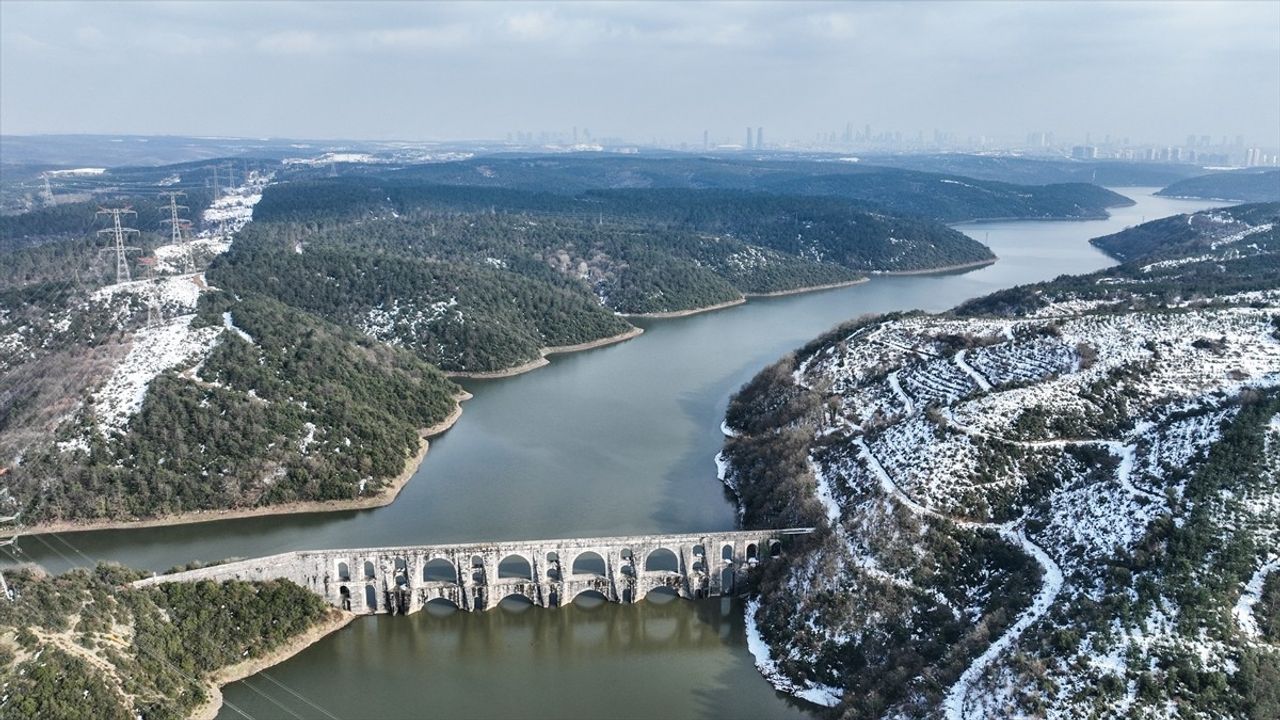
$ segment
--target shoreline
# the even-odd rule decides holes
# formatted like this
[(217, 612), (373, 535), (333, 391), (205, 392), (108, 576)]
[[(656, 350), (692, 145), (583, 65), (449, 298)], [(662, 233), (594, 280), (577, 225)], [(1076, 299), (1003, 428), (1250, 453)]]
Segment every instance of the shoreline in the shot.
[(862, 284), (870, 281), (870, 276), (868, 275), (856, 279), (838, 282), (812, 286), (808, 286), (786, 290), (782, 290), (762, 293), (748, 293), (744, 295), (746, 299), (780, 297), (794, 295), (852, 286)]
[(255, 675), (294, 656), (329, 635), (345, 627), (360, 616), (354, 613), (333, 609), (322, 619), (303, 633), (261, 657), (247, 660), (215, 671), (205, 683), (209, 695), (205, 702), (193, 709), (189, 716), (190, 720), (214, 720), (223, 704), (222, 687)]
[(619, 313), (622, 317), (632, 318), (661, 319), (682, 317), (729, 308), (743, 304), (747, 301), (747, 296), (743, 295), (736, 299), (707, 306), (683, 310), (648, 313)]
[[(960, 225), (991, 223), (1038, 222), (1085, 222), (1109, 219), (1111, 215), (1108, 211), (1098, 215), (1062, 217), (1022, 217), (1014, 216), (966, 219), (950, 222), (938, 221), (949, 227)], [(1136, 201), (1125, 204), (1109, 205), (1105, 209), (1125, 207), (1131, 207), (1137, 204)]]
[(878, 271), (873, 274), (883, 276), (906, 276), (940, 274), (963, 270), (985, 267), (995, 263), (999, 260), (998, 256), (988, 259), (927, 269), (896, 271)]
[(393, 502), (418, 469), (428, 454), (430, 443), (428, 439), (447, 431), (461, 418), (464, 402), (473, 396), (464, 392), (455, 397), (455, 408), (446, 418), (432, 426), (419, 430), (419, 449), (406, 460), (403, 470), (375, 495), (345, 500), (301, 501), (259, 507), (216, 510), (199, 510), (139, 520), (67, 521), (39, 524), (26, 529), (22, 535), (33, 535), (160, 527), (203, 523), (225, 520), (297, 514), (370, 509), (384, 506)]
[(665, 319), (683, 317), (734, 307), (746, 303), (750, 300), (795, 295), (859, 285), (870, 281), (869, 275), (851, 280), (761, 293), (744, 293), (738, 299), (712, 305), (684, 310), (655, 313), (620, 313), (623, 317), (633, 318), (656, 319)]
[(626, 341), (644, 333), (643, 328), (633, 327), (624, 332), (592, 341), (572, 345), (552, 346), (539, 349), (540, 357), (522, 364), (501, 370), (489, 371), (448, 371), (443, 373), (449, 378), (476, 379), (498, 379), (522, 374), (549, 364), (548, 355), (572, 353), (606, 346)]

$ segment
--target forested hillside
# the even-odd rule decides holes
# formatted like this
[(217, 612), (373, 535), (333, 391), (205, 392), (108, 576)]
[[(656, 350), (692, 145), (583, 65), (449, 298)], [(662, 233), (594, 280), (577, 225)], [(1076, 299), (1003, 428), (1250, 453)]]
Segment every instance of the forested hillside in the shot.
[[(299, 501), (351, 500), (376, 494), (419, 449), (418, 430), (440, 423), (454, 410), (459, 389), (419, 359), (265, 298), (217, 293), (203, 296), (195, 316), (182, 316), (161, 326), (139, 330), (104, 385), (57, 427), (53, 441), (24, 448), (22, 462), (7, 474), (8, 505), (31, 524), (66, 521), (142, 519), (201, 510), (252, 508)], [(34, 400), (41, 384), (17, 386), (6, 432), (18, 433), (25, 421), (47, 420)], [(154, 371), (153, 357), (161, 365), (139, 406), (128, 401), (136, 383), (129, 373)], [(73, 363), (59, 373), (84, 372)]]
[[(567, 241), (590, 242), (607, 222), (610, 230), (622, 229), (638, 243), (690, 255), (689, 247), (709, 235), (784, 253), (810, 263), (829, 263), (864, 272), (916, 271), (982, 261), (993, 258), (983, 246), (959, 232), (930, 221), (886, 211), (873, 204), (829, 198), (736, 191), (671, 189), (590, 191), (574, 196), (496, 188), (442, 186), (414, 181), (354, 177), (280, 185), (269, 190), (254, 213), (259, 222), (425, 216), (432, 238), (419, 241), (429, 248), (441, 243), (452, 250), (465, 241), (440, 232), (438, 215), (514, 213), (531, 220), (546, 218), (564, 221), (560, 233)], [(524, 238), (508, 238), (508, 243), (526, 244)], [(491, 245), (501, 241), (496, 236), (483, 239)], [(490, 236), (502, 235), (501, 228), (492, 228)]]
[(1280, 472), (1280, 234), (1274, 226), (1275, 206), (1242, 206), (1147, 223), (1106, 239), (1131, 261), (1101, 272), (1003, 291), (939, 316), (908, 314), (862, 318), (837, 328), (760, 373), (730, 402), (725, 425), (732, 432), (718, 461), (726, 483), (740, 499), (748, 526), (816, 523), (822, 529), (786, 570), (765, 574), (759, 601), (748, 610), (766, 646), (756, 661), (776, 685), (838, 707), (841, 717), (1162, 717), (1171, 706), (1189, 717), (1273, 718), (1280, 710), (1279, 644)]
[(860, 157), (866, 164), (1025, 185), (1045, 185), (1059, 183), (1087, 183), (1108, 187), (1162, 187), (1185, 178), (1205, 174), (1204, 168), (1193, 164), (1114, 160), (1081, 160), (1051, 157), (1004, 154), (973, 154), (949, 152), (940, 154), (906, 153), (886, 155), (874, 154)]
[(856, 163), (777, 160), (757, 161), (683, 156), (664, 158), (545, 156), (522, 157), (492, 156), (458, 162), (421, 165), (405, 168), (397, 174), (441, 184), (509, 188), (573, 195), (591, 190), (661, 188), (706, 189), (730, 189), (781, 194), (839, 197), (848, 200), (872, 201), (889, 210), (950, 222), (986, 218), (1080, 218), (1105, 216), (1106, 208), (1132, 203), (1121, 195), (1090, 184), (1020, 185)]
[(1166, 256), (1185, 262), (1189, 259), (1216, 257), (1224, 260), (1260, 252), (1259, 241), (1264, 241), (1280, 219), (1280, 202), (1237, 206), (1219, 211), (1204, 211), (1188, 215), (1178, 215), (1151, 222), (1110, 235), (1092, 239), (1091, 243), (1120, 260), (1128, 260), (1140, 257), (1158, 261)]
[[(160, 278), (100, 286), (67, 280), (23, 284), (0, 292), (0, 467), (5, 468), (0, 514), (17, 514), (29, 525), (141, 520), (207, 510), (255, 510), (298, 502), (371, 503), (388, 497), (386, 488), (414, 467), (423, 447), (419, 432), (455, 416), (460, 389), (417, 356), (248, 289), (234, 295), (210, 287), (203, 273), (168, 270)], [(242, 226), (261, 188), (247, 186), (214, 202), (206, 213), (233, 230)], [(228, 238), (215, 236), (211, 246), (225, 250)]]
[(340, 623), (342, 617), (311, 592), (287, 581), (168, 584), (140, 590), (127, 585), (145, 574), (116, 566), (101, 565), (51, 577), (29, 570), (6, 569), (5, 577), (14, 596), (0, 604), (0, 716), (9, 720), (175, 720), (186, 717), (209, 699), (216, 670), (259, 658), (319, 626)]
[(500, 188), (444, 186), (396, 177), (355, 176), (286, 183), (269, 188), (255, 211), (255, 221), (209, 272), (210, 282), (237, 293), (259, 292), (408, 349), (449, 371), (493, 372), (538, 359), (543, 348), (587, 343), (626, 332), (630, 326), (613, 313), (672, 313), (737, 301), (745, 294), (772, 293), (855, 281), (872, 271), (913, 271), (981, 263), (994, 259), (984, 246), (945, 226), (831, 198), (771, 195), (736, 191), (660, 190), (593, 191), (574, 196)]
[(1217, 199), (1236, 202), (1280, 202), (1280, 170), (1247, 169), (1213, 174), (1189, 178), (1172, 183), (1158, 192), (1160, 196), (1194, 198)]

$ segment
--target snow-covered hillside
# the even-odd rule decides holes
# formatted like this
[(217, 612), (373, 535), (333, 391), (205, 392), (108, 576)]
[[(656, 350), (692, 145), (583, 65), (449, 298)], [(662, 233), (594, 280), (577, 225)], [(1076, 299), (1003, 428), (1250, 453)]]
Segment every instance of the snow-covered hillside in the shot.
[[(1175, 716), (1185, 709), (1186, 677), (1167, 678), (1171, 662), (1237, 689), (1237, 700), (1207, 699), (1200, 717), (1244, 716), (1258, 699), (1238, 690), (1258, 682), (1255, 652), (1280, 653), (1254, 613), (1279, 556), (1280, 461), (1274, 417), (1280, 405), (1280, 304), (1275, 223), (1234, 216), (1229, 208), (1187, 222), (1213, 236), (1190, 243), (1190, 249), (1250, 243), (1248, 257), (1139, 258), (1118, 270), (1007, 293), (1024, 307), (996, 297), (999, 313), (936, 316), (912, 315), (857, 321), (758, 377), (731, 404), (727, 425), (734, 430), (716, 464), (743, 502), (744, 517), (824, 524), (824, 532), (782, 580), (766, 581), (755, 617), (766, 658), (757, 660), (781, 689), (836, 699), (847, 717), (1122, 717), (1139, 707), (1151, 717)], [(1235, 622), (1205, 626), (1206, 616), (1235, 617)], [(1235, 292), (1204, 292), (1220, 283)]]

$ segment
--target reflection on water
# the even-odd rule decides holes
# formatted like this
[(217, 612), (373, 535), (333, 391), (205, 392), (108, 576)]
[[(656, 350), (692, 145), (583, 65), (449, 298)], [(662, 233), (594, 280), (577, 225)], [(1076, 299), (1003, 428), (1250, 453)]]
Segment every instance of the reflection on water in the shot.
[[(746, 652), (741, 603), (726, 598), (697, 601), (644, 602), (626, 606), (612, 603), (572, 604), (556, 610), (528, 607), (473, 613), (434, 608), (407, 617), (379, 616), (363, 618), (267, 673), (273, 678), (339, 718), (665, 718), (808, 718), (800, 704), (778, 695), (759, 678)], [(255, 718), (289, 716), (276, 703), (307, 719), (327, 717), (261, 676), (225, 687), (226, 699)], [(236, 712), (225, 706), (218, 718), (240, 718)]]

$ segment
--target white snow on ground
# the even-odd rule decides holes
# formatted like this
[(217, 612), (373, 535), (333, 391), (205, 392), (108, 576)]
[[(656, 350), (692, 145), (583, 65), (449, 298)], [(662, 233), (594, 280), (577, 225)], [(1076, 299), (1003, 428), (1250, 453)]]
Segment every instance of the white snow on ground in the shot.
[(717, 470), (717, 478), (728, 488), (733, 492), (738, 501), (735, 504), (739, 521), (741, 522), (744, 518), (745, 508), (742, 503), (736, 480), (733, 474), (731, 464), (724, 456), (722, 452), (715, 454), (714, 460)]
[(222, 254), (229, 249), (230, 241), (223, 237), (204, 237), (180, 243), (171, 243), (159, 246), (153, 252), (156, 262), (155, 268), (158, 273), (175, 273), (182, 272), (188, 256), (197, 253), (212, 255)]
[(1215, 259), (1215, 255), (1205, 255), (1180, 258), (1155, 262), (1141, 267), (1140, 270), (1144, 273), (1149, 273), (1154, 270), (1165, 269), (1202, 262)]
[(966, 702), (971, 686), (999, 656), (1019, 638), (1024, 631), (1045, 614), (1056, 598), (1062, 587), (1064, 579), (1061, 569), (1046, 552), (1027, 538), (1023, 532), (1005, 529), (1001, 534), (1008, 540), (1018, 545), (1038, 562), (1044, 570), (1043, 584), (1030, 606), (1009, 629), (987, 648), (961, 675), (957, 682), (952, 686), (943, 702), (943, 710), (947, 720), (963, 720), (967, 717), (984, 717), (981, 713), (974, 715), (965, 715)]
[(93, 395), (94, 414), (105, 431), (123, 432), (130, 418), (141, 409), (146, 391), (152, 380), (164, 371), (198, 360), (211, 350), (217, 337), (224, 329), (217, 327), (192, 328), (193, 313), (172, 319), (163, 324), (142, 329), (134, 335), (132, 345), (125, 359), (116, 367), (104, 386)]
[(233, 332), (250, 344), (254, 344), (254, 339), (246, 332), (235, 325), (233, 319), (231, 311), (227, 311), (222, 314), (223, 326), (228, 330)]
[(306, 433), (299, 442), (299, 450), (304, 454), (306, 454), (310, 445), (314, 442), (317, 427), (314, 423), (308, 422), (303, 425), (306, 431)]
[(906, 414), (913, 414), (915, 411), (915, 404), (911, 398), (905, 393), (900, 383), (898, 371), (889, 374), (888, 378), (888, 382), (894, 393), (904, 406)]
[[(144, 328), (134, 333), (128, 354), (102, 386), (93, 395), (93, 412), (104, 431), (123, 432), (131, 418), (141, 409), (147, 389), (154, 378), (167, 370), (200, 362), (213, 347), (218, 336), (225, 330), (233, 331), (251, 343), (252, 338), (234, 325), (229, 312), (223, 315), (224, 327), (191, 328), (199, 295), (209, 290), (202, 272), (140, 280), (103, 287), (93, 293), (91, 301), (108, 303), (127, 294), (147, 299), (153, 292), (164, 310), (177, 310), (183, 313), (160, 324)], [(230, 236), (250, 221), (253, 207), (260, 199), (262, 190), (272, 177), (251, 172), (245, 185), (231, 190), (212, 204), (204, 213), (205, 224), (220, 223), (219, 231), (207, 231), (202, 239), (194, 241), (213, 251), (225, 251), (230, 242)], [(177, 246), (163, 246), (167, 260), (180, 257), (184, 249)]]
[(948, 693), (943, 705), (947, 720), (963, 720), (965, 703), (970, 687), (982, 674), (1024, 631), (1045, 614), (1061, 590), (1064, 578), (1060, 567), (1044, 550), (1027, 538), (1023, 532), (1014, 530), (1012, 523), (1000, 525), (956, 520), (914, 501), (900, 489), (863, 440), (859, 438), (855, 442), (859, 449), (859, 455), (880, 481), (882, 489), (917, 514), (951, 520), (964, 527), (996, 530), (1007, 540), (1017, 545), (1034, 558), (1044, 571), (1043, 585), (1031, 605), (1005, 633), (988, 647), (964, 672)]
[(972, 378), (982, 391), (988, 391), (992, 389), (992, 385), (986, 378), (967, 363), (965, 359), (966, 350), (959, 350), (955, 356), (955, 362), (960, 369)]
[(1241, 596), (1235, 605), (1232, 612), (1241, 631), (1250, 638), (1256, 638), (1260, 636), (1261, 632), (1253, 612), (1253, 606), (1260, 600), (1263, 586), (1268, 574), (1280, 568), (1280, 558), (1273, 557), (1258, 568), (1247, 583)]
[(816, 482), (816, 497), (822, 504), (825, 510), (828, 521), (834, 526), (838, 524), (841, 514), (841, 509), (835, 498), (830, 481), (826, 476), (821, 465), (813, 460), (811, 455), (808, 461)]
[(1261, 225), (1253, 226), (1214, 241), (1210, 245), (1210, 249), (1216, 249), (1222, 246), (1234, 244), (1239, 242), (1253, 235), (1268, 232), (1273, 228), (1273, 223), (1267, 223)]
[(101, 175), (105, 173), (106, 168), (78, 168), (74, 169), (52, 170), (45, 173), (51, 176), (86, 176)]
[(827, 707), (833, 707), (839, 703), (842, 693), (840, 689), (818, 684), (810, 684), (806, 686), (798, 686), (783, 674), (778, 667), (777, 662), (771, 657), (769, 647), (764, 641), (756, 622), (756, 617), (760, 604), (758, 599), (752, 598), (746, 605), (745, 614), (746, 632), (748, 648), (755, 659), (756, 667), (766, 679), (779, 691), (788, 693), (812, 703)]
[(260, 174), (256, 171), (250, 171), (246, 184), (232, 189), (225, 195), (216, 199), (202, 214), (202, 221), (206, 228), (199, 236), (205, 238), (227, 237), (240, 230), (251, 221), (254, 206), (261, 200), (263, 190), (270, 182), (275, 174)]
[(133, 295), (145, 300), (154, 292), (162, 307), (179, 309), (188, 312), (195, 309), (199, 297), (207, 288), (202, 272), (189, 274), (137, 280), (105, 286), (94, 291), (91, 296), (91, 300), (97, 302), (110, 302), (122, 295)]
[(329, 152), (313, 158), (286, 158), (281, 161), (286, 165), (299, 165), (320, 166), (335, 163), (365, 163), (388, 162), (390, 160), (381, 160), (375, 156), (367, 153), (351, 152)]
[(403, 345), (406, 338), (416, 338), (426, 336), (434, 324), (444, 322), (465, 323), (465, 316), (455, 296), (446, 301), (431, 302), (420, 305), (409, 299), (403, 303), (397, 297), (388, 308), (383, 303), (366, 311), (361, 328), (366, 335), (393, 345)]
[(729, 462), (722, 453), (717, 453), (713, 459), (717, 468), (717, 478), (728, 487), (736, 492), (737, 488), (736, 483), (730, 471), (731, 467)]
[(993, 435), (1008, 436), (1013, 425), (1024, 412), (1037, 407), (1053, 409), (1055, 415), (1072, 414), (1083, 417), (1098, 413), (1101, 409), (1088, 399), (1088, 387), (1127, 366), (1148, 365), (1141, 375), (1127, 382), (1131, 412), (1180, 399), (1189, 399), (1215, 392), (1234, 392), (1245, 387), (1271, 386), (1280, 382), (1280, 344), (1272, 334), (1272, 308), (1233, 307), (1185, 312), (1084, 316), (1057, 323), (1058, 341), (1065, 348), (1090, 347), (1097, 359), (1089, 368), (1075, 368), (1030, 386), (989, 393), (955, 405), (955, 416), (959, 421)]

